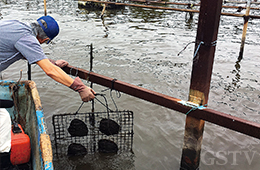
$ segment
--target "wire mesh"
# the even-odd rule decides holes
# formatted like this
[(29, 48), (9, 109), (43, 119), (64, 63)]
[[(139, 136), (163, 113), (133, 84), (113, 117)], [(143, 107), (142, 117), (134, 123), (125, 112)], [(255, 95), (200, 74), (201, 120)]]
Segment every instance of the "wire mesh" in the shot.
[[(117, 145), (118, 149), (117, 153), (128, 152), (132, 152), (133, 138), (133, 111), (114, 111), (112, 112), (97, 112), (69, 114), (70, 113), (64, 114), (53, 115), (52, 119), (53, 123), (55, 140), (56, 154), (60, 154), (65, 155), (68, 153), (68, 149), (69, 145), (74, 143), (83, 145), (87, 150), (87, 154), (92, 154), (99, 151), (98, 145), (98, 141), (105, 139), (112, 141)], [(88, 129), (88, 134), (85, 136), (72, 136), (68, 131), (71, 121), (75, 119), (78, 119), (82, 121), (87, 125)], [(111, 135), (107, 135), (101, 132), (99, 128), (101, 120), (108, 118), (116, 122), (120, 126), (120, 130), (117, 134)]]

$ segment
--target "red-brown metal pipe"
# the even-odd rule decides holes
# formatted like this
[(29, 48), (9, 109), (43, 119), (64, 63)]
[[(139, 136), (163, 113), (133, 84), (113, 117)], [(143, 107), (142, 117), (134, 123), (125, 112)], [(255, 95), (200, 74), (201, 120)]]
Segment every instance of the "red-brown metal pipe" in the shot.
[[(190, 101), (199, 105), (203, 105), (207, 104), (213, 66), (215, 50), (217, 39), (220, 18), (221, 14), (222, 0), (201, 0), (200, 10), (196, 40), (196, 43), (194, 51), (192, 71), (191, 78), (190, 90), (189, 95), (189, 101)], [(188, 115), (186, 118), (185, 132), (182, 152), (181, 163), (181, 169), (195, 170), (199, 168), (200, 160), (200, 155), (203, 136), (204, 128), (204, 119), (198, 119)]]
[[(197, 109), (189, 113), (189, 116), (207, 121), (226, 128), (248, 135), (256, 138), (260, 139), (260, 124), (246, 120), (220, 112), (210, 109), (205, 109), (201, 110)], [(114, 86), (114, 89), (127, 94), (133, 96), (170, 109), (186, 114), (191, 108), (178, 103), (183, 100), (172, 97), (137, 86), (117, 80), (113, 82)], [(107, 87), (112, 88), (112, 83), (114, 79), (92, 72), (83, 69), (77, 68), (69, 65), (62, 69), (67, 73), (75, 76), (76, 75), (83, 79), (88, 80), (94, 83)]]

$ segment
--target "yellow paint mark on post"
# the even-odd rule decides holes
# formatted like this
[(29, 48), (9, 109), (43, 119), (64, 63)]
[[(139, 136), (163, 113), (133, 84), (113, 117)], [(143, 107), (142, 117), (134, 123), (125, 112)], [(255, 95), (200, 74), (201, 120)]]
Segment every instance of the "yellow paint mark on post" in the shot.
[(189, 97), (189, 101), (190, 101), (197, 104), (202, 105), (206, 104), (205, 97), (204, 93), (197, 90), (190, 89)]

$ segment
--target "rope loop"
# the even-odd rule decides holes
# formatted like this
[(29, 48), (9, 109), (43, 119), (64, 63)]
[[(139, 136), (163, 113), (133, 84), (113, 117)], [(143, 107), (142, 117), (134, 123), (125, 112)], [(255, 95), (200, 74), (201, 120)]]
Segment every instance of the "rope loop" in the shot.
[(112, 81), (111, 88), (108, 88), (101, 91), (102, 92), (104, 92), (110, 89), (111, 91), (114, 90), (114, 84), (116, 80), (117, 82), (117, 79), (113, 79)]
[(87, 78), (86, 79), (88, 83), (89, 81), (90, 75), (92, 72), (93, 71), (89, 71), (88, 75), (87, 73)]
[[(111, 88), (108, 88), (101, 91), (102, 92), (104, 92), (110, 89), (110, 96), (115, 106), (117, 112), (118, 109), (116, 104), (112, 95), (112, 91), (116, 89), (114, 89), (114, 84), (116, 80), (117, 82), (117, 79), (113, 79), (112, 81)], [(116, 90), (116, 97), (119, 98), (121, 97), (121, 93), (120, 92)]]
[[(195, 51), (193, 58), (195, 59), (196, 56), (201, 46), (201, 45), (212, 46), (216, 46), (217, 42), (217, 40), (214, 41), (209, 44), (206, 43), (202, 41), (199, 42), (199, 45), (198, 45), (196, 50)], [(195, 43), (197, 42), (193, 41), (191, 42), (190, 42), (176, 55), (179, 56), (185, 49), (186, 51), (186, 49), (190, 44)]]
[(194, 54), (193, 58), (195, 58), (195, 56), (197, 55), (197, 51), (198, 52), (201, 45), (205, 43), (202, 41), (201, 41), (198, 46)]
[(177, 102), (185, 106), (191, 107), (191, 109), (185, 114), (187, 115), (191, 112), (198, 109), (202, 110), (206, 108), (207, 104), (201, 105), (188, 101), (184, 101), (182, 100)]
[(77, 68), (71, 67), (70, 70), (70, 75), (74, 76), (72, 74), (72, 70), (75, 69), (76, 69), (76, 72), (75, 77), (77, 77), (78, 73), (78, 68), (76, 67)]
[(200, 41), (199, 45), (198, 45), (193, 57), (193, 62), (198, 59), (197, 54), (201, 46), (201, 45), (210, 46), (211, 47), (216, 46), (217, 42), (217, 40), (214, 41), (210, 43), (206, 43), (202, 41)]
[(196, 107), (192, 107), (186, 114), (187, 115), (192, 111), (199, 109), (202, 110), (206, 108), (207, 104), (203, 105), (201, 105)]
[(193, 42), (189, 42), (177, 55), (178, 56), (188, 47), (191, 43), (195, 43), (195, 41), (191, 41)]

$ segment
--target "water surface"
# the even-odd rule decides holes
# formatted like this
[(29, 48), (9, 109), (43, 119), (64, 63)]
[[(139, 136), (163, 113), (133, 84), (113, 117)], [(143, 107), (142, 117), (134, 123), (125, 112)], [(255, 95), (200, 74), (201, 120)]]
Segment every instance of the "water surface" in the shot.
[[(68, 0), (52, 0), (47, 3), (47, 12), (58, 21), (61, 31), (57, 38), (50, 45), (43, 45), (44, 51), (49, 58), (56, 59), (66, 59), (71, 65), (89, 70), (89, 49), (88, 45), (92, 43), (94, 47), (94, 72), (184, 100), (188, 100), (189, 87), (194, 47), (193, 43), (186, 48), (178, 57), (177, 54), (189, 43), (195, 40), (198, 18), (196, 13), (191, 21), (186, 13), (170, 11), (145, 9), (130, 7), (112, 11), (106, 10), (103, 23), (100, 17), (101, 10), (87, 10), (78, 8), (77, 2)], [(117, 107), (122, 110), (132, 110), (134, 114), (134, 142), (133, 149), (134, 155), (130, 154), (103, 156), (98, 154), (87, 156), (83, 159), (61, 161), (54, 156), (54, 163), (55, 169), (106, 169), (107, 165), (111, 169), (135, 169), (139, 170), (162, 169), (178, 169), (181, 156), (185, 122), (185, 116), (178, 112), (123, 94), (119, 99), (113, 91)], [(260, 42), (259, 27), (260, 21), (255, 19), (249, 21), (243, 60), (239, 61), (238, 57), (243, 27), (243, 18), (222, 16), (221, 18), (217, 44), (208, 105), (209, 108), (259, 123), (260, 93), (260, 60), (259, 56), (260, 52), (259, 46)], [(250, 169), (254, 170), (259, 169), (260, 148), (258, 140), (210, 123), (206, 122), (202, 147), (200, 169), (204, 170), (211, 169)], [(45, 75), (38, 66), (32, 66), (32, 79), (36, 82), (43, 106), (49, 133), (53, 141), (52, 114), (71, 113), (76, 111), (81, 103), (80, 98), (77, 93), (57, 83)], [(32, 21), (43, 15), (43, 1), (19, 1), (7, 0), (7, 3), (1, 2), (1, 19), (17, 19), (28, 22)], [(19, 80), (19, 70), (23, 70), (23, 79), (27, 79), (27, 62), (21, 61), (14, 64), (3, 73), (3, 79)], [(87, 112), (91, 110), (91, 104), (84, 104), (81, 110)], [(94, 84), (94, 91), (99, 92), (107, 88)], [(97, 104), (95, 111), (102, 111), (106, 109)], [(236, 13), (236, 9), (222, 9), (228, 12)], [(259, 11), (251, 11), (255, 15), (259, 15)], [(110, 99), (109, 104), (114, 109), (113, 104)], [(109, 97), (109, 90), (105, 93)], [(88, 81), (83, 82), (89, 85)]]

